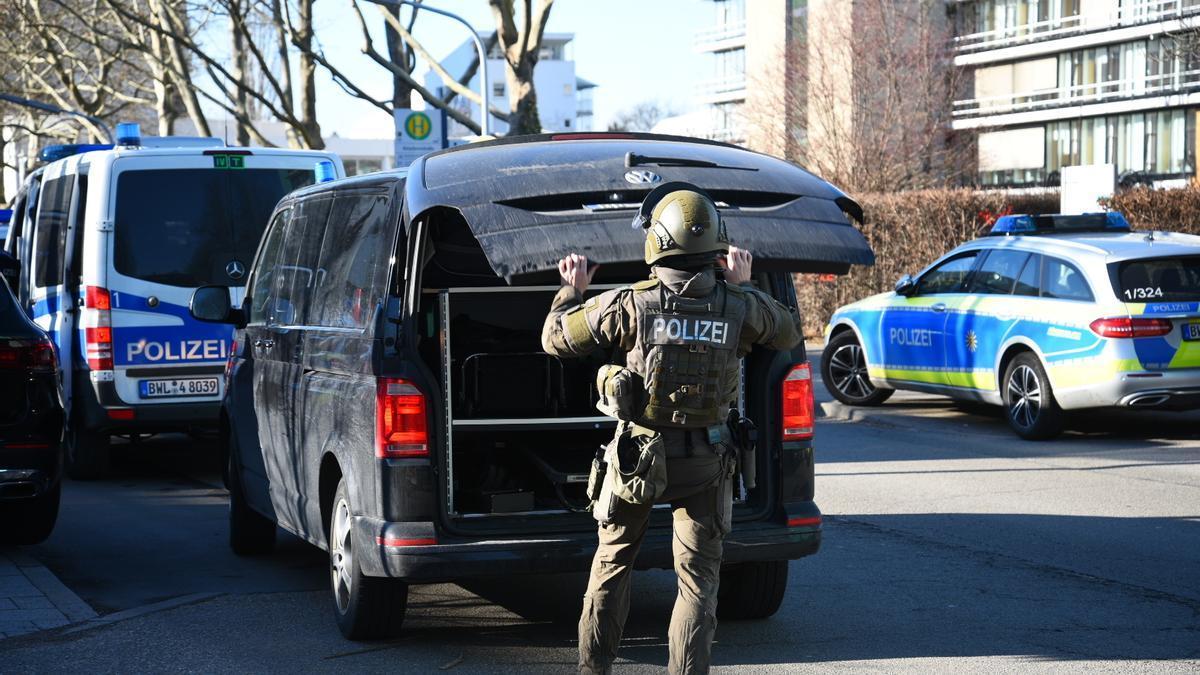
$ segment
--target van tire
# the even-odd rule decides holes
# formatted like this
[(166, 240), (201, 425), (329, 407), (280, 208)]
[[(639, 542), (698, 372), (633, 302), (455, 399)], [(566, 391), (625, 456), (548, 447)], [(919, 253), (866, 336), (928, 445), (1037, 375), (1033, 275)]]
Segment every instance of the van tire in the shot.
[(69, 424), (65, 434), (67, 474), (74, 480), (89, 481), (103, 478), (108, 472), (110, 464), (110, 435), (106, 432), (85, 430), (77, 420)]
[(821, 375), (825, 388), (835, 399), (846, 405), (871, 407), (880, 405), (894, 394), (894, 389), (876, 386), (867, 375), (867, 366), (863, 349), (854, 332), (846, 330), (833, 336), (829, 341), (823, 353), (821, 361)]
[(346, 480), (342, 479), (338, 484), (329, 513), (330, 521), (327, 528), (332, 598), (338, 627), (347, 639), (357, 641), (380, 639), (395, 636), (400, 632), (407, 608), (408, 584), (400, 580), (365, 576), (355, 555), (351, 522), (352, 509), (349, 502)]
[(276, 523), (253, 509), (246, 501), (240, 473), (240, 459), (237, 452), (231, 447), (234, 441), (230, 438), (231, 450), (228, 454), (229, 526), (229, 544), (232, 551), (239, 556), (259, 555), (271, 552), (275, 546), (276, 536)]
[(1022, 352), (1012, 359), (1006, 368), (1002, 385), (1002, 393), (1006, 418), (1011, 429), (1020, 437), (1027, 440), (1048, 440), (1060, 435), (1064, 425), (1064, 414), (1055, 399), (1049, 379), (1037, 356), (1031, 352)]
[(41, 543), (50, 536), (56, 523), (61, 497), (61, 482), (37, 497), (9, 502), (0, 503), (0, 546), (9, 545), (31, 545)]
[(779, 610), (786, 592), (789, 560), (757, 561), (722, 566), (718, 596), (717, 615), (720, 620), (762, 619), (772, 616)]

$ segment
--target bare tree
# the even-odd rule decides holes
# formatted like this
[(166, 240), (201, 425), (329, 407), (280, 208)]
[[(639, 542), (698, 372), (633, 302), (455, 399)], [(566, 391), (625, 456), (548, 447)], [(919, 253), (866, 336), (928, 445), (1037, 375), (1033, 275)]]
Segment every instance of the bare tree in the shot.
[(619, 112), (610, 122), (607, 131), (649, 131), (664, 118), (677, 114), (673, 109), (657, 101), (643, 101), (628, 109)]
[(852, 3), (826, 3), (799, 25), (791, 45), (765, 71), (753, 75), (754, 90), (767, 93), (744, 110), (745, 123), (755, 149), (795, 160), (847, 190), (884, 192), (945, 185), (970, 172), (970, 148), (955, 142), (950, 131), (951, 102), (959, 85), (960, 70), (953, 68), (949, 44), (950, 26), (941, 0), (911, 0), (900, 4), (886, 0), (857, 0)]
[(506, 76), (511, 112), (509, 116), (509, 135), (534, 134), (542, 130), (537, 107), (537, 98), (533, 76), (539, 58), (545, 26), (553, 5), (552, 0), (520, 0), (523, 22), (518, 26), (516, 19), (516, 0), (488, 0), (495, 20), (499, 42), (506, 63)]

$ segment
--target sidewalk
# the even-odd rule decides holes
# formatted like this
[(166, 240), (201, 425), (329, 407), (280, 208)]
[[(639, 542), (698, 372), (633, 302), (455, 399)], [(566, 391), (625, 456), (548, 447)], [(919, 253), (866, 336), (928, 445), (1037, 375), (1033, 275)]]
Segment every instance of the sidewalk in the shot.
[(96, 612), (65, 586), (45, 567), (28, 555), (16, 548), (0, 548), (0, 639), (59, 627), (96, 617)]

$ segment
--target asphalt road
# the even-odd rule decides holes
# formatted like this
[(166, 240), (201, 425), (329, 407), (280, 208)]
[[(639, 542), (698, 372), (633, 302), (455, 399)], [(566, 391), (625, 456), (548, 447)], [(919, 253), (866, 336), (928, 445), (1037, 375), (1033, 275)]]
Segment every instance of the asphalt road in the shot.
[[(818, 502), (827, 516), (823, 549), (815, 556), (791, 563), (789, 593), (779, 614), (766, 621), (722, 623), (713, 656), (719, 670), (805, 672), (818, 670), (1111, 672), (1200, 670), (1200, 415), (1094, 414), (1078, 417), (1064, 438), (1048, 443), (1021, 442), (1009, 433), (996, 411), (955, 406), (943, 398), (901, 394), (877, 411), (847, 411), (828, 405), (833, 416), (818, 424)], [(255, 559), (236, 558), (225, 547), (225, 499), (208, 443), (180, 436), (153, 440), (117, 453), (115, 477), (100, 483), (67, 485), (60, 525), (49, 542), (28, 550), (109, 620), (0, 642), (0, 672), (261, 671), (355, 671), (564, 672), (575, 664), (574, 629), (584, 579), (574, 576), (417, 587), (412, 595), (404, 636), (386, 643), (357, 644), (342, 640), (331, 619), (323, 553), (286, 537), (275, 554)], [(644, 572), (635, 576), (636, 592), (618, 671), (658, 671), (666, 664), (665, 629), (675, 590), (671, 572)]]

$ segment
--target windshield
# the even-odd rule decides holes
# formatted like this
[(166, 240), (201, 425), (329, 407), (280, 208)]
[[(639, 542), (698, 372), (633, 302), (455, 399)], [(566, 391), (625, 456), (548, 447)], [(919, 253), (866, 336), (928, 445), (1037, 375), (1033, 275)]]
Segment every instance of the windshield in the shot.
[(186, 287), (209, 285), (242, 286), (245, 282), (245, 273), (268, 219), (279, 200), (287, 193), (314, 182), (313, 171), (308, 169), (171, 169), (125, 171), (120, 174), (117, 187), (114, 251), (114, 266), (121, 274), (153, 282)]
[(1127, 302), (1188, 301), (1200, 301), (1200, 256), (1177, 257), (1135, 260), (1116, 263), (1117, 272), (1114, 276), (1115, 289), (1119, 297)]

